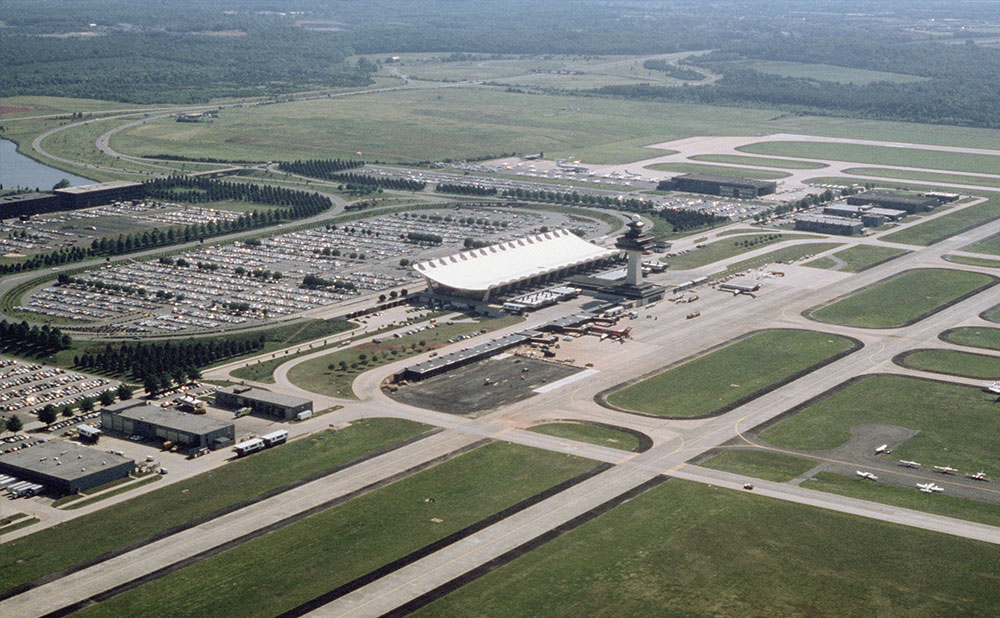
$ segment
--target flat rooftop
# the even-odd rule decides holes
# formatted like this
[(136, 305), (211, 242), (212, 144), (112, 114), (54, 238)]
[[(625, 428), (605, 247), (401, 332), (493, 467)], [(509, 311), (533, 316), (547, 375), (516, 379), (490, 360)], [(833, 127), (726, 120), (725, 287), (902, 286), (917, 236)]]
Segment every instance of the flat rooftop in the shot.
[(767, 181), (741, 177), (735, 177), (692, 173), (676, 176), (671, 180), (687, 180), (749, 187), (760, 188), (768, 187), (776, 185), (775, 181)]
[(134, 460), (123, 457), (63, 440), (51, 440), (44, 443), (0, 456), (0, 463), (66, 480), (75, 480), (86, 476), (101, 468), (116, 466), (126, 463), (134, 464)]
[(282, 394), (256, 388), (241, 386), (231, 386), (220, 389), (220, 392), (225, 392), (256, 400), (281, 406), (294, 407), (311, 402), (308, 399)]
[(54, 190), (57, 193), (75, 195), (108, 190), (143, 186), (139, 183), (130, 181), (119, 180), (109, 182), (58, 189)]
[(133, 420), (139, 420), (167, 428), (194, 434), (205, 434), (229, 427), (233, 423), (225, 423), (202, 416), (183, 413), (176, 410), (147, 405), (129, 408), (120, 412), (118, 416)]
[(0, 197), (0, 205), (5, 204), (13, 204), (25, 201), (30, 201), (38, 199), (52, 198), (57, 197), (51, 193), (37, 192), (29, 192), (4, 196)]

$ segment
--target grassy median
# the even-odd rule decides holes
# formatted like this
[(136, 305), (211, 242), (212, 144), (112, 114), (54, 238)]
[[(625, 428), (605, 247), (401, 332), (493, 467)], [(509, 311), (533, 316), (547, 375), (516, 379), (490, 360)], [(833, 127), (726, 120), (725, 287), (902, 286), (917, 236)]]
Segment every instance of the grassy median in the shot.
[(811, 331), (780, 329), (760, 332), (693, 360), (615, 391), (607, 395), (607, 402), (615, 407), (646, 414), (683, 418), (699, 417), (719, 413), (756, 397), (852, 349), (855, 343), (844, 337)]

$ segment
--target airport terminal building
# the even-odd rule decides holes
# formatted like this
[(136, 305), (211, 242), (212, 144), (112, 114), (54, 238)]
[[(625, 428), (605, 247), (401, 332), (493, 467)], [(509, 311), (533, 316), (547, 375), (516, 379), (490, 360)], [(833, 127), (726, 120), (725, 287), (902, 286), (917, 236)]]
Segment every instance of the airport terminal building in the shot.
[(579, 274), (598, 267), (608, 266), (621, 257), (622, 251), (597, 246), (564, 229), (552, 231), (414, 264), (414, 270), (425, 278), (432, 293), (484, 302), (509, 294), (517, 290), (556, 282), (574, 274)]

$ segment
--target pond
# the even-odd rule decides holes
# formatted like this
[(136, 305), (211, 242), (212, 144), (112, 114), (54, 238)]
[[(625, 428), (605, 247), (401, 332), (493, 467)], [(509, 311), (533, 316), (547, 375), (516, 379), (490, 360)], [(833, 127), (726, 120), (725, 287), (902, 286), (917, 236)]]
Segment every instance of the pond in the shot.
[(16, 144), (8, 140), (0, 140), (0, 183), (3, 189), (15, 189), (19, 187), (33, 189), (37, 188), (42, 191), (51, 190), (53, 186), (63, 179), (69, 180), (70, 186), (88, 185), (96, 182), (43, 164), (16, 151)]

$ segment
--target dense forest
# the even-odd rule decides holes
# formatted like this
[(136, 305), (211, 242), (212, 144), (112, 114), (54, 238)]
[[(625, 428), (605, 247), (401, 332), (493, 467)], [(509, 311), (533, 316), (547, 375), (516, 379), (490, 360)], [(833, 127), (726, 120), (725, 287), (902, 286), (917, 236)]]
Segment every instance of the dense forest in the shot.
[[(985, 44), (998, 17), (995, 3), (945, 3), (926, 0), (907, 2), (848, 0), (777, 0), (757, 3), (639, 0), (611, 3), (600, 0), (554, 0), (544, 3), (523, 0), (465, 3), (449, 0), (347, 2), (324, 0), (299, 0), (293, 4), (268, 0), (81, 0), (61, 3), (8, 0), (0, 11), (4, 27), (0, 47), (4, 63), (0, 86), (4, 95), (37, 94), (84, 97), (144, 103), (201, 102), (220, 97), (269, 96), (311, 89), (368, 84), (380, 61), (402, 52), (437, 52), (455, 60), (557, 54), (595, 56), (617, 54), (659, 54), (688, 50), (715, 50), (697, 61), (725, 76), (715, 84), (684, 88), (615, 86), (596, 93), (605, 96), (771, 107), (814, 113), (994, 127), (1000, 122), (1000, 48)], [(927, 79), (908, 83), (878, 82), (860, 85), (784, 77), (753, 71), (742, 60), (780, 60), (895, 72)], [(664, 64), (646, 67), (684, 78), (696, 77)]]

